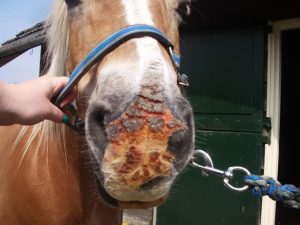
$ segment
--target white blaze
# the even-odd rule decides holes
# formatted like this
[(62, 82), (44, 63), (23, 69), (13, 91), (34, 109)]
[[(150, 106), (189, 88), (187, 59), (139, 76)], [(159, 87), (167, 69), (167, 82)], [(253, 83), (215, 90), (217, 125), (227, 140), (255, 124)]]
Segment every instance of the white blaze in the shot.
[[(163, 63), (162, 74), (163, 72), (162, 78), (167, 88), (171, 78), (176, 81), (176, 76), (169, 76), (173, 74), (171, 70), (167, 65), (163, 57), (158, 41), (153, 38), (149, 37), (140, 38), (136, 39), (136, 44), (139, 58), (140, 62), (140, 75), (146, 75), (146, 71), (143, 69), (148, 69), (147, 65), (154, 61), (159, 61)], [(148, 0), (122, 0), (125, 11), (126, 18), (129, 25), (141, 24), (145, 24), (155, 26), (151, 12), (149, 7), (150, 1)]]

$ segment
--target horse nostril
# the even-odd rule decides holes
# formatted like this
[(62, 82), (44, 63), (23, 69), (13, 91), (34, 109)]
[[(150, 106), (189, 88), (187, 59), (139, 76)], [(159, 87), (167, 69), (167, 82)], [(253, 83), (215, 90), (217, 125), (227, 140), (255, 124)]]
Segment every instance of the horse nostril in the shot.
[[(86, 136), (90, 144), (91, 144), (96, 148), (103, 150), (107, 147), (108, 139), (107, 134), (105, 128), (107, 117), (109, 115), (110, 111), (108, 105), (102, 102), (99, 103), (96, 103), (92, 105), (93, 106), (88, 109), (86, 120), (87, 129), (86, 130)], [(99, 157), (102, 155), (100, 154), (95, 157)]]
[(109, 113), (110, 111), (108, 107), (105, 103), (101, 103), (94, 105), (90, 111), (90, 116), (89, 114), (90, 122), (91, 122), (90, 125), (93, 126), (97, 126), (104, 127), (105, 125), (105, 121), (106, 117)]
[(188, 133), (187, 130), (180, 130), (173, 133), (173, 134), (169, 139), (168, 144), (168, 148), (172, 153), (177, 154), (182, 150), (182, 146), (183, 146), (187, 138), (188, 138), (186, 134)]
[(160, 176), (154, 178), (150, 180), (149, 180), (143, 184), (141, 186), (140, 184), (140, 188), (144, 190), (148, 190), (152, 188), (165, 178), (166, 177)]
[(104, 125), (105, 113), (104, 115), (103, 111), (94, 111), (91, 116), (93, 121), (95, 121), (93, 122), (101, 127), (105, 126)]

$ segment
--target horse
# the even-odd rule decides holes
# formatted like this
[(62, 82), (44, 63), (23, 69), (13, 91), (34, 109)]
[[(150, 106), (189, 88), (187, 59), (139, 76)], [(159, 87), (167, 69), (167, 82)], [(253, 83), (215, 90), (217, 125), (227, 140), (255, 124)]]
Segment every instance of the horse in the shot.
[[(75, 100), (78, 116), (84, 123), (84, 132), (78, 132), (64, 125), (47, 121), (31, 126), (14, 125), (0, 128), (0, 224), (11, 225), (32, 225), (37, 224), (50, 225), (85, 224), (116, 225), (121, 210), (131, 208), (148, 208), (158, 206), (165, 201), (176, 178), (184, 169), (192, 157), (194, 149), (194, 123), (192, 108), (178, 84), (178, 72), (168, 48), (152, 35), (139, 34), (126, 39), (112, 49), (103, 57), (96, 62), (76, 84), (77, 96)], [(181, 14), (188, 11), (190, 0), (56, 0), (46, 24), (47, 29), (48, 53), (51, 64), (46, 76), (61, 76), (70, 73), (96, 45), (114, 33), (127, 27), (139, 24), (155, 27), (164, 34), (173, 45), (173, 51), (179, 55), (180, 43), (178, 27), (181, 21)]]

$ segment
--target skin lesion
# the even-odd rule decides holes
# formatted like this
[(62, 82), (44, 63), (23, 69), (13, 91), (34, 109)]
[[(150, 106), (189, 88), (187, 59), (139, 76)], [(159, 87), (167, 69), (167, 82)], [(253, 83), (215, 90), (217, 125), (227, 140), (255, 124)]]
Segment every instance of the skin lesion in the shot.
[[(155, 108), (155, 102), (140, 95), (118, 119), (110, 123), (107, 128), (109, 143), (105, 151), (103, 162), (105, 168), (110, 170), (104, 172), (108, 174), (108, 177), (114, 177), (127, 186), (135, 187), (139, 187), (150, 180), (155, 178), (168, 176), (173, 164), (175, 157), (167, 148), (169, 139), (175, 131), (188, 128), (185, 124), (174, 117), (169, 109), (161, 102), (156, 102), (159, 106)], [(141, 107), (141, 101), (143, 105), (147, 107)], [(150, 102), (150, 107), (148, 107)]]

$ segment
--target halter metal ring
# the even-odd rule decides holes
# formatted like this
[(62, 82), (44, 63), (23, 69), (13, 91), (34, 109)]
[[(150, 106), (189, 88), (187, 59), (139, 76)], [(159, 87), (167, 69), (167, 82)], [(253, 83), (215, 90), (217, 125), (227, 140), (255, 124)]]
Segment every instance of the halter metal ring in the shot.
[(238, 192), (242, 192), (246, 191), (249, 187), (248, 185), (245, 185), (241, 187), (236, 187), (231, 184), (230, 185), (230, 181), (234, 176), (234, 172), (237, 171), (241, 171), (245, 173), (246, 175), (250, 175), (251, 174), (246, 168), (237, 166), (233, 166), (235, 167), (229, 167), (227, 171), (225, 172), (224, 177), (224, 185), (228, 188)]

